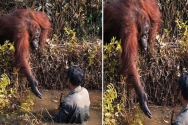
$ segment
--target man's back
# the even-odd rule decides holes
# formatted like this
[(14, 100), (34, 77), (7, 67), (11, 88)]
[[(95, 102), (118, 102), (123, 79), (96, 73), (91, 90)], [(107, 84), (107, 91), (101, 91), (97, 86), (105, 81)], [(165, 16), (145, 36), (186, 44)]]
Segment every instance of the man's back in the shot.
[(58, 122), (65, 123), (78, 123), (80, 124), (86, 121), (88, 121), (89, 117), (89, 109), (90, 103), (88, 91), (84, 88), (80, 86), (79, 86), (73, 90), (68, 94), (63, 102), (61, 102), (61, 107), (62, 105), (60, 112), (58, 116)]

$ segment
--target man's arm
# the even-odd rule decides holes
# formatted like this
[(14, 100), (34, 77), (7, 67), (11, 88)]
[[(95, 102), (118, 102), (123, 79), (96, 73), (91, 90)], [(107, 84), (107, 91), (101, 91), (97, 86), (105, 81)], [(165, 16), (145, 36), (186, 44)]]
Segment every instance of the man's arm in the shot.
[(179, 122), (175, 122), (170, 125), (181, 125), (181, 123)]
[(61, 102), (60, 105), (60, 110), (59, 114), (55, 117), (54, 121), (59, 123), (63, 123), (67, 122), (67, 119), (70, 114), (70, 113), (72, 110), (72, 109), (69, 105), (64, 102)]

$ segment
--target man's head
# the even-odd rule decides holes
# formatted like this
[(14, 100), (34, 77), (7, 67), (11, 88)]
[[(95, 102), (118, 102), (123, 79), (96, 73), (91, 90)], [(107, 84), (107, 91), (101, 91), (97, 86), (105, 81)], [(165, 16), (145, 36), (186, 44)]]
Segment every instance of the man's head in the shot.
[(81, 85), (84, 75), (83, 71), (80, 67), (72, 66), (68, 69), (67, 75), (70, 81), (73, 86), (77, 86)]
[(179, 80), (179, 87), (180, 91), (179, 94), (179, 98), (181, 102), (181, 104), (183, 100), (188, 101), (188, 73), (182, 73)]

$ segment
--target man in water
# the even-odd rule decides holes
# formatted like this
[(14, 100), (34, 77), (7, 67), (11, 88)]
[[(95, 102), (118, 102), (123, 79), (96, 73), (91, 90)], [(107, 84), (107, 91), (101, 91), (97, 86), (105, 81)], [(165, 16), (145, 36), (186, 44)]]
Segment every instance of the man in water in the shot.
[(90, 101), (88, 91), (83, 87), (81, 87), (82, 79), (83, 81), (84, 74), (81, 68), (80, 67), (72, 66), (68, 69), (67, 76), (68, 76), (68, 80), (67, 84), (71, 91), (70, 92), (66, 97), (63, 102), (60, 102), (60, 110), (58, 114), (54, 119), (54, 121), (59, 123), (78, 124), (82, 124), (87, 121), (89, 120), (89, 111)]
[(178, 97), (183, 107), (181, 111), (179, 113), (176, 120), (175, 121), (172, 125), (188, 125), (188, 73), (184, 73), (180, 76), (179, 83), (179, 87), (180, 89)]

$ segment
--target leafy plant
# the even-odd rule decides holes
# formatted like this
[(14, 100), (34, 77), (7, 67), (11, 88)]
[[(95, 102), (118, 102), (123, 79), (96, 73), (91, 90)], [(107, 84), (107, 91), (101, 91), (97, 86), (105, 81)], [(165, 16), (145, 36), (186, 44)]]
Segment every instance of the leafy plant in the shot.
[(107, 83), (117, 83), (115, 82), (119, 80), (119, 74), (120, 76), (119, 69), (120, 64), (119, 62), (119, 58), (118, 60), (119, 55), (122, 51), (121, 45), (121, 41), (116, 40), (116, 38), (112, 38), (110, 43), (105, 45), (104, 45), (103, 49), (104, 47), (103, 61), (104, 59), (104, 87), (105, 87)]
[(185, 22), (182, 20), (176, 19), (175, 21), (177, 25), (178, 29), (177, 29), (179, 32), (178, 36), (180, 36), (180, 38), (178, 40), (180, 44), (180, 47), (184, 50), (188, 49), (187, 48), (188, 42), (188, 21), (185, 21)]
[(113, 125), (117, 124), (116, 117), (114, 116), (118, 116), (119, 112), (122, 110), (123, 106), (122, 104), (115, 104), (114, 106), (114, 101), (117, 97), (117, 94), (116, 89), (115, 89), (113, 84), (110, 84), (106, 87), (109, 88), (105, 91), (104, 95), (103, 104), (104, 122), (104, 124), (107, 125)]
[(142, 125), (142, 119), (140, 111), (139, 106), (138, 104), (132, 104), (132, 106), (130, 107), (123, 106), (129, 101), (125, 99), (127, 98), (126, 93), (127, 83), (125, 82), (126, 78), (122, 75), (121, 75), (119, 71), (120, 65), (119, 56), (122, 52), (121, 41), (119, 41), (114, 38), (112, 38), (110, 43), (105, 45), (104, 48), (104, 56), (103, 54), (104, 62), (104, 89), (105, 89), (103, 102), (104, 108), (104, 123), (107, 125), (120, 125), (118, 124), (132, 125), (136, 124), (138, 125)]
[(33, 103), (33, 99), (31, 97), (30, 91), (27, 90), (19, 92), (17, 91), (18, 85), (18, 74), (19, 70), (14, 67), (12, 67), (13, 59), (12, 60), (12, 55), (15, 50), (14, 47), (14, 43), (10, 43), (9, 41), (5, 41), (5, 43), (4, 44), (0, 46), (0, 58), (2, 59), (0, 65), (1, 76), (0, 81), (0, 113), (2, 114), (6, 114), (10, 113), (18, 108), (19, 105), (24, 108), (28, 110), (30, 110), (31, 106), (35, 103)]
[(7, 89), (10, 84), (10, 80), (8, 76), (6, 74), (2, 74), (0, 80), (0, 108), (1, 112), (0, 113), (3, 114), (5, 113), (1, 111), (4, 109), (5, 109), (5, 110), (10, 108), (11, 105), (10, 98), (15, 94), (16, 90), (17, 89), (13, 88)]

